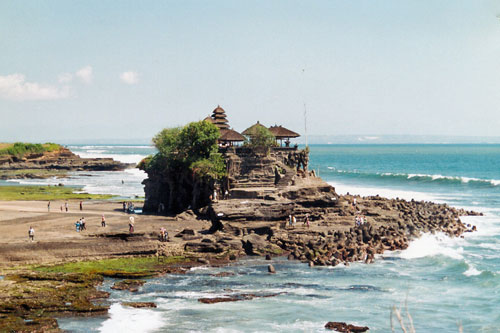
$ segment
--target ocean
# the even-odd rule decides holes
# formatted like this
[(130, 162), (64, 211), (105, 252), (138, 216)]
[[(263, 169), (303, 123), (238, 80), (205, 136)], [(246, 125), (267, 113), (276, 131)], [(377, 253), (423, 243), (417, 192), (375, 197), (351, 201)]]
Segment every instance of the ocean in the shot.
[[(377, 257), (374, 264), (355, 263), (345, 266), (309, 268), (306, 264), (281, 258), (272, 259), (278, 274), (267, 274), (267, 262), (261, 258), (247, 258), (229, 266), (217, 268), (204, 267), (194, 269), (185, 275), (170, 275), (151, 279), (136, 293), (110, 290), (113, 280), (106, 280), (101, 289), (111, 292), (109, 316), (92, 318), (60, 318), (60, 328), (72, 332), (322, 332), (327, 321), (340, 321), (370, 327), (370, 332), (391, 332), (391, 307), (401, 308), (405, 323), (409, 326), (406, 308), (417, 332), (459, 332), (459, 326), (466, 332), (500, 332), (500, 145), (429, 145), (405, 144), (401, 145), (310, 145), (310, 169), (314, 169), (340, 193), (374, 195), (440, 202), (485, 213), (483, 217), (464, 217), (461, 221), (478, 226), (478, 232), (466, 234), (464, 238), (450, 238), (442, 234), (427, 234), (412, 242), (407, 250), (387, 252)], [(110, 193), (125, 197), (143, 196), (143, 172), (133, 169), (122, 172), (74, 173), (67, 179), (30, 180), (25, 183), (60, 183), (83, 186), (83, 190), (92, 193)], [(137, 162), (143, 157), (154, 152), (153, 147), (129, 145), (75, 145), (68, 147), (83, 157), (112, 157), (123, 162)], [(230, 303), (202, 304), (196, 299), (242, 293), (269, 294), (277, 292), (277, 296)], [(159, 306), (155, 309), (137, 309), (121, 307), (120, 301), (153, 301)], [(235, 273), (231, 276), (217, 277), (212, 275), (221, 271)], [(395, 331), (400, 332), (398, 321), (393, 317)]]

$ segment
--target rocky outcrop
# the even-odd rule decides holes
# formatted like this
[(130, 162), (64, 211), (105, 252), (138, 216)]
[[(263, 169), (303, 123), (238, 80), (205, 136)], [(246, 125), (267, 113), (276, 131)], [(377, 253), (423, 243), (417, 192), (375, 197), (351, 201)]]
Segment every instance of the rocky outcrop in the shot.
[(325, 326), (326, 329), (333, 330), (337, 332), (354, 333), (358, 333), (365, 332), (369, 330), (369, 328), (365, 326), (356, 326), (351, 324), (347, 324), (344, 322), (328, 322)]
[(153, 302), (122, 302), (121, 304), (124, 306), (132, 307), (137, 308), (157, 308), (157, 305)]
[[(50, 174), (35, 172), (37, 170), (77, 171), (114, 171), (121, 170), (135, 166), (132, 164), (127, 164), (116, 161), (111, 158), (83, 158), (73, 153), (68, 149), (63, 147), (58, 150), (36, 154), (27, 154), (21, 158), (5, 155), (0, 158), (0, 171), (25, 170), (31, 170), (24, 173), (20, 172), (13, 174), (8, 174), (6, 178), (31, 178), (50, 177)], [(3, 176), (0, 173), (0, 178)]]

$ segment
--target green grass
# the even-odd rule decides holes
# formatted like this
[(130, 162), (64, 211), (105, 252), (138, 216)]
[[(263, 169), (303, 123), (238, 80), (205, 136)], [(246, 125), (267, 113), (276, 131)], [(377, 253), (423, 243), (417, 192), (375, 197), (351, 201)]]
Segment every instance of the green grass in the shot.
[(31, 268), (37, 271), (55, 273), (77, 273), (92, 274), (113, 275), (113, 273), (133, 273), (146, 274), (151, 273), (151, 275), (161, 270), (162, 267), (166, 265), (184, 262), (187, 260), (186, 257), (180, 256), (173, 256), (171, 257), (166, 257), (160, 263), (156, 257), (135, 257), (125, 258), (107, 259), (88, 261), (75, 262), (51, 266), (36, 266)]
[(37, 144), (29, 143), (17, 142), (12, 144), (2, 144), (0, 151), (0, 155), (6, 155), (15, 156), (20, 158), (27, 154), (36, 153), (41, 153), (55, 151), (60, 149), (61, 147), (60, 145), (53, 143)]
[(74, 193), (74, 191), (78, 191), (82, 188), (72, 188), (60, 186), (0, 186), (0, 200), (39, 200), (44, 201), (73, 199), (80, 200), (99, 199), (97, 200), (109, 199), (113, 197), (112, 195), (91, 194), (83, 193)]

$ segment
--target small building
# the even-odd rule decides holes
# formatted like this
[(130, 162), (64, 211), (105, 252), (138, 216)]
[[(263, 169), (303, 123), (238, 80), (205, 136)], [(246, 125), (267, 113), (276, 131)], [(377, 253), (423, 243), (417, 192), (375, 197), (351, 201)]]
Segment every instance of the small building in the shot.
[(257, 129), (257, 128), (262, 127), (268, 129), (258, 121), (256, 121), (258, 122), (248, 128), (242, 132), (242, 134), (249, 137), (253, 135)]
[(241, 142), (245, 141), (245, 137), (236, 131), (232, 129), (222, 129), (221, 131), (220, 129), (221, 135), (219, 138), (219, 144), (223, 145), (224, 146), (233, 146), (240, 142)]
[(236, 131), (230, 128), (227, 118), (227, 116), (224, 109), (218, 105), (216, 109), (213, 110), (212, 115), (205, 118), (204, 120), (212, 123), (219, 128), (220, 134), (218, 141), (220, 145), (225, 146), (233, 146), (240, 142), (245, 141), (245, 137)]
[(282, 146), (283, 142), (284, 139), (285, 141), (286, 148), (290, 146), (290, 138), (295, 138), (301, 136), (299, 134), (284, 127), (280, 125), (270, 126), (269, 130), (276, 138), (276, 140), (280, 140), (280, 146)]

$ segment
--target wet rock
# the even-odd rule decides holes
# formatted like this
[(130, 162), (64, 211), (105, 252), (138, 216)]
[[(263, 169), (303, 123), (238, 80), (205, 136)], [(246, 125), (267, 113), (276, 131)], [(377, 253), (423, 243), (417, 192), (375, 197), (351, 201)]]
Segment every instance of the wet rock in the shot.
[(347, 324), (344, 322), (327, 322), (329, 323), (325, 324), (325, 328), (339, 332), (352, 333), (365, 332), (369, 330), (369, 328), (365, 326), (356, 326), (351, 324)]
[(121, 304), (124, 306), (132, 307), (137, 308), (155, 308), (158, 306), (153, 302), (122, 302)]
[(143, 280), (132, 280), (128, 279), (130, 280), (126, 280), (115, 282), (111, 289), (118, 290), (127, 290), (131, 292), (137, 292), (139, 288), (140, 287), (147, 282)]
[(271, 264), (269, 264), (268, 267), (268, 272), (272, 274), (275, 274), (276, 272), (276, 271), (273, 265)]

